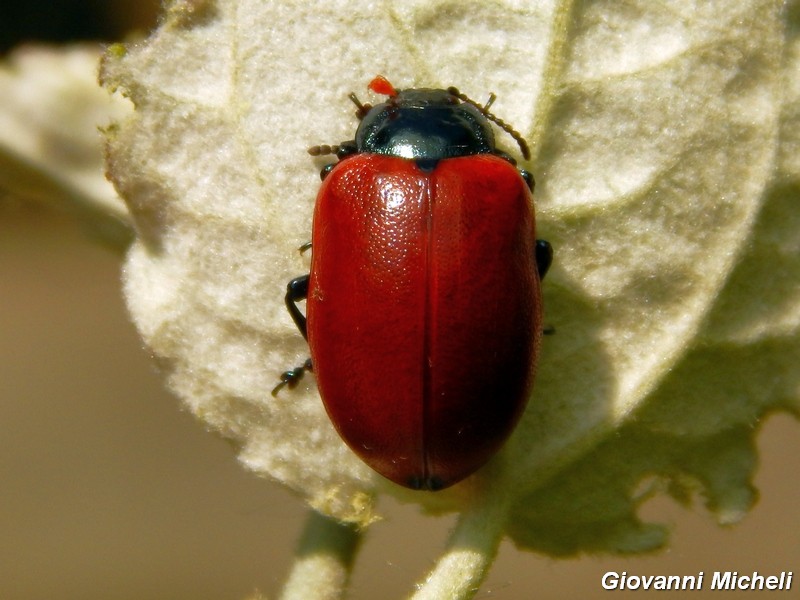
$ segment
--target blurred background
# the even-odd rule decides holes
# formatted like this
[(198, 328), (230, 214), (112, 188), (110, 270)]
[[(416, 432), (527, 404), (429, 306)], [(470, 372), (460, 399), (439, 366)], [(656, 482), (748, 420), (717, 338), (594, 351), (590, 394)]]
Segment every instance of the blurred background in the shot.
[[(69, 218), (10, 196), (0, 188), (0, 600), (60, 599), (65, 600), (242, 600), (258, 591), (274, 599), (290, 566), (293, 549), (306, 517), (303, 502), (282, 488), (242, 470), (228, 444), (203, 429), (168, 392), (126, 314), (120, 291), (120, 258), (86, 238)], [(794, 590), (779, 597), (795, 597), (800, 585), (800, 441), (795, 421), (779, 415), (763, 423), (759, 438), (761, 461), (756, 481), (763, 499), (743, 523), (725, 530), (713, 524), (699, 499), (687, 509), (665, 499), (655, 499), (644, 506), (643, 517), (674, 526), (671, 548), (654, 556), (631, 558), (586, 557), (559, 561), (519, 551), (507, 542), (477, 598), (528, 599), (592, 598), (604, 593), (599, 580), (607, 570), (642, 575), (693, 575), (700, 571), (735, 570), (743, 574), (795, 571)], [(353, 574), (352, 598), (405, 598), (440, 552), (454, 520), (420, 516), (415, 507), (382, 500), (387, 519), (371, 528)], [(0, 3), (0, 53), (29, 42), (118, 41), (135, 31), (145, 32), (155, 24), (158, 2), (125, 0), (35, 1)], [(705, 592), (692, 592), (692, 598), (743, 597), (747, 592)], [(623, 597), (642, 596), (641, 592), (615, 592)], [(659, 597), (676, 598), (681, 592), (662, 592)]]
[(93, 40), (110, 42), (119, 41), (132, 32), (146, 32), (155, 25), (160, 2), (156, 0), (26, 0), (22, 1), (4, 0), (0, 5), (0, 52), (4, 54), (10, 49), (21, 43), (36, 41), (63, 43)]

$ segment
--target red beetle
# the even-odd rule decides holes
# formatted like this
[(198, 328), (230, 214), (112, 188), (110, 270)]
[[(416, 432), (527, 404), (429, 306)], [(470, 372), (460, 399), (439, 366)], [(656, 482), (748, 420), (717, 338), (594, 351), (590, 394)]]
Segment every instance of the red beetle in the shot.
[[(488, 111), (489, 102), (482, 107), (453, 88), (396, 90), (381, 76), (368, 86), (389, 99), (377, 106), (363, 105), (351, 94), (361, 121), (353, 141), (310, 149), (311, 154), (336, 153), (339, 161), (322, 169), (323, 182), (317, 198), (313, 224), (311, 273), (290, 281), (285, 299), (289, 312), (310, 346), (311, 358), (302, 366), (284, 373), (273, 394), (286, 384), (293, 388), (305, 371), (313, 369), (326, 410), (345, 443), (373, 469), (396, 483), (413, 489), (440, 490), (462, 480), (484, 464), (508, 438), (526, 405), (542, 331), (541, 281), (553, 257), (549, 243), (536, 239), (531, 196), (533, 177), (516, 167), (510, 155), (496, 149), (490, 119), (516, 139), (527, 159), (527, 146), (518, 133)], [(305, 316), (296, 303), (306, 298)]]

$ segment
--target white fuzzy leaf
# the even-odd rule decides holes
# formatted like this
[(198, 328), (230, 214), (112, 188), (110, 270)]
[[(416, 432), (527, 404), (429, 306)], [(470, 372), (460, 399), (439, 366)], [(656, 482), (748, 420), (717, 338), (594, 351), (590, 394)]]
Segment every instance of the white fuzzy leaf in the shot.
[[(146, 43), (109, 53), (103, 71), (105, 85), (122, 89), (136, 104), (136, 118), (112, 134), (109, 168), (135, 219), (139, 237), (127, 260), (125, 288), (134, 320), (168, 375), (170, 385), (198, 416), (238, 444), (243, 463), (299, 491), (320, 511), (363, 524), (373, 519), (370, 497), (379, 490), (418, 502), (432, 511), (498, 503), (510, 507), (497, 521), (519, 544), (561, 554), (579, 550), (635, 551), (660, 545), (663, 531), (637, 521), (634, 510), (655, 481), (679, 496), (691, 481), (705, 488), (711, 507), (727, 522), (751, 505), (752, 425), (769, 410), (797, 405), (798, 293), (797, 184), (797, 70), (787, 63), (786, 19), (781, 2), (597, 2), (588, 4), (513, 2), (273, 2), (174, 2), (162, 27)], [(553, 244), (557, 257), (545, 283), (546, 319), (558, 332), (545, 340), (533, 399), (520, 426), (503, 452), (477, 475), (448, 491), (435, 494), (403, 491), (374, 474), (342, 444), (328, 421), (311, 378), (275, 399), (269, 393), (282, 369), (301, 364), (308, 351), (282, 306), (285, 282), (308, 270), (296, 247), (307, 240), (320, 163), (307, 157), (305, 147), (351, 139), (355, 124), (346, 94), (354, 90), (365, 100), (364, 84), (380, 72), (400, 87), (455, 85), (474, 98), (497, 92), (494, 110), (533, 143), (539, 234)], [(763, 259), (782, 267), (778, 286)], [(752, 279), (770, 292), (755, 296)], [(514, 153), (513, 139), (501, 143)]]

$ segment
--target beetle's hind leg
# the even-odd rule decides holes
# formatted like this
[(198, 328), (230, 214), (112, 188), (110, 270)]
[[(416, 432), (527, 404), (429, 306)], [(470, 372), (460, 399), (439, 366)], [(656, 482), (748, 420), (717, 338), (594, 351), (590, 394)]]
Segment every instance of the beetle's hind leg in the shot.
[(312, 360), (308, 357), (301, 366), (283, 372), (280, 377), (280, 381), (273, 389), (271, 393), (274, 398), (280, 391), (285, 386), (291, 389), (295, 388), (300, 380), (301, 380), (306, 371), (313, 371)]
[[(297, 303), (307, 298), (309, 281), (309, 275), (304, 275), (291, 280), (287, 286), (285, 298), (285, 304), (289, 313), (298, 329), (305, 339), (307, 339), (307, 321), (306, 317), (300, 310)], [(279, 384), (271, 391), (274, 397), (284, 386), (288, 386), (290, 389), (294, 388), (303, 376), (306, 371), (312, 371), (312, 362), (309, 357), (301, 366), (288, 370), (281, 374)]]

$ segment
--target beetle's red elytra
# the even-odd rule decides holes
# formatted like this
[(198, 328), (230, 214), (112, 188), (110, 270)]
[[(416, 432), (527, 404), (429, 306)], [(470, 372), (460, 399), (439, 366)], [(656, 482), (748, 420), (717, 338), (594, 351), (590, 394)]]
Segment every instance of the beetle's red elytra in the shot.
[[(322, 400), (337, 431), (352, 450), (377, 472), (400, 485), (419, 490), (441, 490), (476, 472), (503, 444), (520, 418), (528, 398), (542, 332), (541, 280), (553, 259), (550, 244), (536, 238), (532, 200), (533, 178), (495, 145), (492, 121), (517, 140), (524, 156), (528, 147), (517, 132), (488, 111), (489, 103), (481, 107), (454, 88), (397, 90), (380, 75), (368, 87), (389, 99), (373, 107), (352, 96), (360, 121), (354, 140), (310, 150), (313, 154), (336, 153), (338, 161), (324, 168), (314, 214), (310, 273), (288, 283), (286, 307), (310, 346), (311, 360), (283, 374), (274, 394), (285, 385), (293, 388), (306, 371), (314, 371)], [(305, 316), (296, 304), (306, 299)]]

